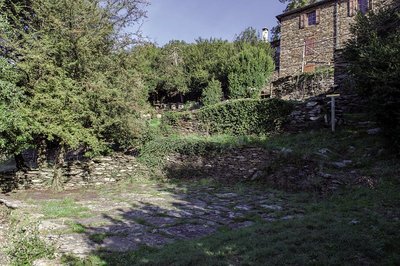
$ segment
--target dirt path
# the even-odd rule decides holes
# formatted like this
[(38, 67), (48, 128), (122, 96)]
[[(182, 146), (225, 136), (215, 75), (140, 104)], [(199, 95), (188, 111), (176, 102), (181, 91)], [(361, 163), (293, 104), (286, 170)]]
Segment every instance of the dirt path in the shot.
[(25, 203), (20, 206), (21, 211), (39, 219), (40, 223), (39, 229), (44, 237), (55, 244), (60, 253), (73, 254), (77, 256), (85, 256), (100, 249), (104, 251), (123, 252), (138, 249), (141, 245), (145, 245), (158, 247), (180, 239), (191, 239), (209, 235), (222, 228), (238, 228), (252, 225), (256, 220), (271, 221), (282, 219), (291, 219), (301, 215), (301, 210), (288, 205), (283, 195), (273, 192), (260, 191), (246, 186), (226, 187), (207, 184), (162, 184), (138, 182), (126, 185), (117, 185), (111, 188), (88, 189), (58, 193), (42, 191), (31, 191), (21, 192), (7, 197), (7, 201), (17, 201)]

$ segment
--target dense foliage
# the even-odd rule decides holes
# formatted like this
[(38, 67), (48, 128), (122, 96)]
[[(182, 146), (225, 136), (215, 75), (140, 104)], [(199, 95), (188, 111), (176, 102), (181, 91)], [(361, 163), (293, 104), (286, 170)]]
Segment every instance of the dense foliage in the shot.
[(21, 152), (28, 148), (35, 148), (40, 155), (52, 155), (47, 160), (59, 166), (63, 163), (66, 151), (79, 149), (91, 155), (107, 152), (112, 148), (127, 148), (140, 145), (154, 135), (153, 128), (139, 118), (149, 107), (149, 95), (160, 102), (175, 101), (185, 102), (190, 101), (201, 102), (206, 105), (216, 104), (224, 99), (249, 98), (257, 96), (270, 77), (274, 68), (270, 46), (261, 40), (256, 30), (250, 27), (238, 35), (233, 42), (214, 39), (200, 39), (191, 45), (181, 41), (172, 41), (162, 47), (145, 42), (134, 33), (130, 33), (145, 15), (144, 7), (148, 4), (148, 0), (91, 0), (67, 0), (63, 1), (43, 0), (34, 1), (28, 0), (0, 0), (0, 152), (16, 156), (18, 166), (22, 159)]
[(94, 153), (102, 151), (111, 143), (120, 146), (131, 145), (139, 135), (140, 127), (137, 119), (138, 99), (143, 89), (142, 83), (136, 71), (131, 69), (126, 62), (126, 48), (131, 42), (125, 32), (125, 28), (140, 19), (144, 15), (139, 5), (146, 4), (144, 0), (116, 1), (89, 1), (79, 0), (53, 1), (49, 0), (31, 1), (15, 1), (1, 0), (0, 5), (1, 50), (0, 75), (1, 96), (0, 147), (10, 153), (17, 153), (23, 148), (44, 143), (51, 143), (63, 148), (76, 148), (80, 146), (86, 146)]
[(372, 13), (367, 16), (358, 16), (357, 21), (352, 30), (355, 36), (348, 44), (344, 54), (350, 64), (349, 69), (353, 79), (361, 95), (369, 100), (369, 109), (375, 115), (377, 122), (381, 124), (395, 146), (400, 147), (400, 50), (400, 8), (398, 4), (397, 7), (383, 9), (377, 13)]
[(167, 113), (164, 117), (164, 122), (171, 125), (178, 125), (183, 121), (193, 121), (200, 124), (200, 127), (210, 133), (227, 134), (241, 135), (252, 134), (266, 134), (280, 129), (283, 124), (287, 119), (292, 109), (291, 103), (276, 99), (257, 100), (253, 99), (241, 99), (239, 100), (234, 100), (221, 103), (201, 108), (197, 111), (192, 113), (184, 112), (179, 113), (173, 112)]
[(218, 80), (214, 80), (214, 79), (210, 81), (207, 87), (203, 90), (202, 97), (202, 103), (206, 106), (216, 104), (222, 100), (223, 94), (221, 84)]
[[(204, 89), (214, 80), (220, 81), (223, 92), (223, 97), (229, 99), (256, 96), (268, 81), (274, 69), (274, 63), (272, 57), (272, 50), (269, 45), (261, 40), (255, 29), (249, 27), (237, 36), (233, 43), (217, 39), (198, 39), (195, 43), (190, 44), (179, 41), (172, 41), (160, 48), (148, 44), (138, 45), (131, 52), (136, 59), (137, 68), (144, 72), (147, 87), (152, 96), (152, 100), (164, 102), (171, 101), (181, 102), (192, 101), (201, 101)], [(151, 56), (142, 56), (144, 54)]]
[(285, 11), (293, 10), (294, 9), (303, 7), (309, 4), (310, 4), (320, 1), (318, 0), (278, 0), (283, 3), (287, 3), (287, 7), (286, 7)]

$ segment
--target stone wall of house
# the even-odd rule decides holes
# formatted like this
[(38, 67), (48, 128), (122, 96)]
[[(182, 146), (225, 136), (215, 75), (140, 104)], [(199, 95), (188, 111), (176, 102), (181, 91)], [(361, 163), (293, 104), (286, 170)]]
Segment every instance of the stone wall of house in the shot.
[[(350, 31), (351, 24), (355, 21), (355, 15), (349, 15), (349, 0), (339, 0), (335, 1), (328, 1), (325, 3), (281, 18), (280, 67), (279, 76), (282, 77), (300, 74), (304, 63), (305, 72), (312, 71), (316, 68), (323, 66), (334, 66), (334, 54), (337, 49), (342, 49), (351, 36)], [(308, 26), (307, 17), (305, 20), (305, 27), (301, 29), (299, 26), (301, 15), (305, 15), (314, 10), (319, 10), (319, 24)], [(394, 0), (369, 0), (374, 10), (381, 8), (390, 4)], [(306, 39), (315, 44), (311, 45), (313, 51), (303, 57)]]
[[(122, 154), (116, 154), (112, 156), (99, 157), (92, 159), (66, 162), (63, 166), (62, 169), (63, 176), (62, 181), (64, 188), (70, 188), (83, 187), (89, 185), (99, 185), (113, 183), (130, 177), (134, 175), (143, 168), (136, 160), (135, 156), (131, 156)], [(53, 167), (45, 167), (41, 169), (35, 168), (24, 171), (12, 171), (0, 173), (0, 191), (10, 191), (16, 189), (26, 189), (30, 188), (35, 189), (41, 189), (50, 187), (53, 177), (54, 170)]]
[(327, 73), (322, 73), (310, 75), (304, 75), (288, 76), (275, 80), (272, 84), (272, 97), (280, 98), (286, 100), (290, 100), (303, 101), (314, 96), (323, 94), (332, 89), (334, 82), (334, 78), (333, 73), (329, 72), (325, 72)]
[(305, 23), (305, 27), (301, 29), (299, 25), (300, 21), (300, 16), (316, 9), (316, 8), (305, 11), (301, 13), (296, 13), (282, 18), (281, 23), (281, 46), (280, 69), (280, 77), (296, 75), (302, 73), (303, 56), (304, 50), (304, 45), (307, 39), (314, 40), (314, 46), (311, 53), (304, 56), (304, 65), (313, 64), (326, 66), (332, 65), (333, 61), (334, 41), (333, 39), (334, 33), (333, 17), (335, 5), (332, 1), (328, 3), (318, 6), (320, 13), (319, 25), (308, 25), (306, 18)]

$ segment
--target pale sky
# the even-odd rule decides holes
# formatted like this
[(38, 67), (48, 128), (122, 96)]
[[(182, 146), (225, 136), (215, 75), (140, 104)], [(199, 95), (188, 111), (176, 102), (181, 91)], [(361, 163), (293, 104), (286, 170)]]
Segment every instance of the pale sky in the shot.
[(194, 42), (198, 37), (207, 38), (213, 37), (232, 41), (234, 37), (246, 28), (250, 26), (260, 31), (265, 27), (270, 29), (277, 24), (275, 16), (281, 13), (285, 6), (277, 0), (150, 0), (151, 4), (147, 9), (148, 13), (142, 28), (143, 34), (159, 45), (163, 45), (172, 39), (177, 40), (183, 40), (187, 42)]

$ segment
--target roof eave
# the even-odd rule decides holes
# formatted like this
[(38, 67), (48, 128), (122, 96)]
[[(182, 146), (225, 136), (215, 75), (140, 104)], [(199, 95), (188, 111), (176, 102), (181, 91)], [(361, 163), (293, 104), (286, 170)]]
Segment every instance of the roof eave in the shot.
[(283, 13), (275, 17), (279, 20), (277, 21), (281, 21), (281, 19), (285, 17), (293, 14), (300, 13), (304, 11), (318, 6), (321, 5), (331, 2), (335, 1), (336, 0), (324, 0), (317, 2), (303, 7), (291, 10)]

